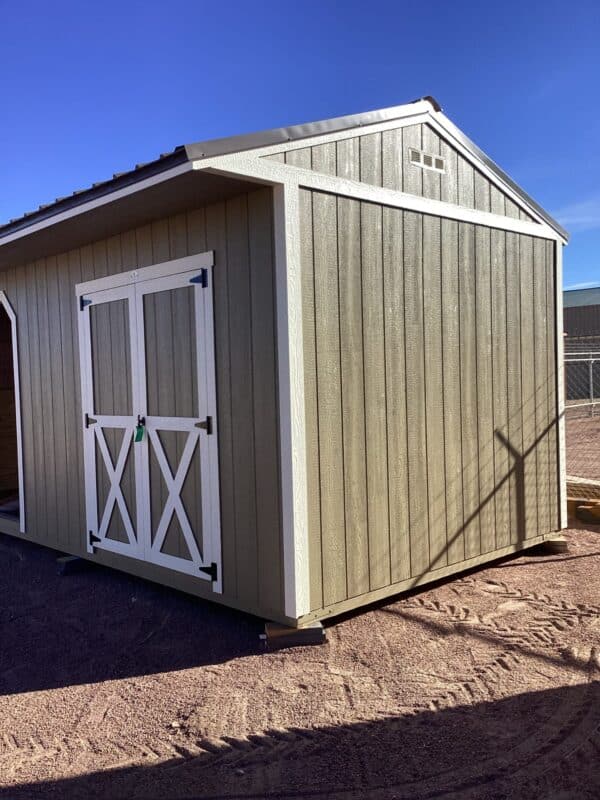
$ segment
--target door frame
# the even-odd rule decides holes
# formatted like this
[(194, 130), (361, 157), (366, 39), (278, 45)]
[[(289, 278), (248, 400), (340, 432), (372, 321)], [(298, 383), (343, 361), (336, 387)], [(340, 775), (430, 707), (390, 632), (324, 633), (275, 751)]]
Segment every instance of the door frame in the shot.
[[(172, 279), (193, 272), (204, 270), (205, 282), (195, 294), (196, 319), (203, 322), (203, 334), (196, 342), (199, 384), (200, 417), (204, 414), (204, 407), (212, 418), (212, 433), (200, 439), (203, 471), (202, 497), (203, 541), (203, 562), (216, 564), (216, 579), (211, 575), (180, 568), (177, 571), (211, 581), (213, 592), (222, 593), (222, 561), (218, 449), (217, 411), (212, 269), (214, 265), (214, 250), (199, 254), (130, 270), (75, 285), (78, 307), (79, 353), (82, 400), (82, 421), (84, 436), (97, 437), (92, 427), (86, 428), (86, 414), (93, 415), (93, 379), (89, 373), (91, 348), (89, 329), (89, 315), (82, 313), (88, 307), (87, 296), (100, 293), (103, 302), (110, 302), (110, 296), (126, 298), (135, 305), (134, 318), (138, 316), (144, 293), (137, 293), (134, 286), (147, 283), (157, 288), (164, 279), (165, 289)], [(97, 530), (96, 492), (95, 444), (84, 448), (84, 460), (86, 493), (86, 518), (88, 530)], [(145, 377), (145, 366), (141, 368), (142, 359), (135, 356), (144, 343), (143, 328), (138, 324), (135, 330), (130, 330), (133, 383), (140, 386)], [(140, 539), (145, 534), (140, 528), (140, 516), (134, 513), (139, 545), (137, 552), (121, 554), (170, 569), (174, 568), (170, 559), (157, 559), (155, 554), (150, 557), (150, 547), (145, 549)], [(146, 490), (138, 494), (136, 479), (136, 495), (144, 504), (150, 500)], [(94, 553), (94, 547), (86, 535), (89, 552)], [(134, 414), (146, 412), (146, 407), (140, 411), (134, 406)], [(144, 443), (145, 449), (149, 446), (147, 433)], [(205, 384), (199, 379), (202, 373), (205, 377)], [(136, 473), (142, 474), (136, 462)], [(134, 387), (133, 403), (137, 400)]]
[[(13, 370), (16, 433), (17, 449), (17, 463), (19, 506), (19, 532), (23, 534), (26, 532), (25, 523), (25, 498), (22, 432), (21, 399), (19, 369), (19, 356), (17, 322), (17, 318), (5, 291), (0, 289), (0, 302), (10, 321)], [(3, 525), (8, 525), (8, 520), (2, 519)], [(10, 520), (10, 525), (15, 524)]]

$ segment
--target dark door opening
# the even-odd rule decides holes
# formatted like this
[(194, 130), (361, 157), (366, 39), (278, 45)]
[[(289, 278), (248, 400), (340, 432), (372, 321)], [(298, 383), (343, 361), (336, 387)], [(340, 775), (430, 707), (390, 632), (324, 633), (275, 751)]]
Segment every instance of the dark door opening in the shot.
[(5, 309), (0, 304), (0, 515), (19, 521), (19, 482), (16, 405), (12, 334), (11, 321)]

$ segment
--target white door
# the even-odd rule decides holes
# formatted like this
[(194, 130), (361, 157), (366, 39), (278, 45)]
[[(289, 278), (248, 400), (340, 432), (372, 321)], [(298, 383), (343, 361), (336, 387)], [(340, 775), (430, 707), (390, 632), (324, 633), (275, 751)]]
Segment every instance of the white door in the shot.
[(222, 591), (217, 440), (211, 254), (185, 259), (78, 285), (79, 306), (88, 550), (105, 549), (212, 581), (213, 591)]

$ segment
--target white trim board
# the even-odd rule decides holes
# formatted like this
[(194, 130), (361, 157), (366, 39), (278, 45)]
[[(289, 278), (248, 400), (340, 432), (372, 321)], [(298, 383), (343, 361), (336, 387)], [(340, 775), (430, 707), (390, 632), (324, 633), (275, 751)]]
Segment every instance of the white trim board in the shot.
[(554, 249), (555, 255), (555, 290), (556, 338), (556, 357), (557, 361), (556, 380), (558, 428), (557, 433), (557, 448), (559, 491), (559, 523), (560, 529), (566, 528), (568, 523), (567, 496), (567, 481), (565, 423), (565, 393), (564, 360), (563, 292), (562, 288), (563, 280), (562, 247), (558, 241)]
[(11, 326), (11, 334), (13, 369), (17, 451), (17, 467), (19, 487), (19, 529), (21, 533), (25, 533), (25, 510), (22, 432), (21, 400), (20, 387), (18, 342), (17, 325), (16, 315), (5, 292), (0, 289), (0, 302), (9, 318)]
[(305, 425), (304, 376), (299, 201), (299, 187), (278, 185), (274, 187), (274, 213), (278, 375), (279, 397), (280, 472), (281, 480), (284, 589), (284, 612), (286, 616), (296, 619), (310, 611), (310, 600), (308, 513)]
[(77, 284), (75, 288), (77, 298), (89, 293), (106, 290), (146, 281), (151, 279), (162, 278), (190, 271), (214, 266), (214, 251), (210, 250), (196, 255), (179, 258), (155, 264), (142, 268), (135, 267), (117, 274)]
[(431, 118), (427, 112), (420, 111), (405, 117), (401, 117), (391, 120), (353, 128), (348, 128), (338, 131), (314, 136), (299, 140), (294, 140), (288, 143), (281, 143), (251, 151), (239, 151), (239, 154), (251, 154), (255, 157), (264, 158), (286, 152), (291, 152), (321, 145), (355, 138), (361, 136), (398, 129), (409, 126), (428, 122)]
[(191, 170), (191, 163), (188, 162), (129, 185), (88, 201), (59, 213), (53, 214), (45, 219), (0, 238), (0, 247), (19, 239), (27, 237), (39, 231), (118, 200), (129, 195), (136, 193), (179, 176)]
[[(451, 123), (442, 112), (436, 112), (430, 115), (428, 122), (436, 133), (440, 136), (463, 157), (467, 160), (521, 209), (544, 226), (550, 227), (545, 219), (532, 207), (508, 184), (504, 181), (455, 136), (449, 126), (445, 122)], [(551, 228), (555, 236), (566, 244), (565, 240), (555, 230)]]
[[(202, 254), (152, 265), (80, 284), (75, 287), (76, 297), (85, 298), (78, 311), (87, 531), (96, 538), (87, 542), (88, 553), (104, 549), (191, 575), (200, 580), (212, 580), (205, 570), (214, 562), (217, 566), (217, 579), (212, 581), (212, 592), (222, 594), (222, 578), (216, 385), (214, 356), (213, 295), (212, 269), (206, 269), (203, 284), (195, 280), (200, 270), (211, 266), (214, 261), (213, 250)], [(148, 415), (146, 378), (146, 346), (144, 316), (144, 296), (179, 288), (186, 288), (193, 292), (195, 314), (197, 386), (198, 403), (194, 417)], [(124, 416), (101, 414), (94, 402), (90, 311), (97, 306), (118, 300), (127, 300), (131, 355), (131, 375), (126, 377), (131, 387), (131, 413)], [(201, 467), (200, 501), (202, 509), (202, 553), (180, 497), (194, 455), (200, 457)], [(150, 450), (156, 457), (168, 495), (152, 540), (151, 534)], [(162, 548), (170, 521), (177, 516), (191, 559), (164, 554)], [(174, 430), (187, 433), (186, 443), (177, 465), (169, 464), (157, 431)], [(121, 484), (126, 459), (131, 456), (132, 447), (136, 490), (135, 526), (124, 499)], [(96, 464), (98, 452), (111, 486), (99, 519), (98, 513)], [(114, 507), (118, 509), (127, 537), (127, 543), (106, 538)], [(123, 438), (114, 463), (104, 436), (104, 429), (123, 429)], [(143, 439), (134, 442), (134, 434), (142, 419)], [(209, 417), (212, 421), (212, 431), (206, 424)]]
[[(416, 124), (427, 124), (443, 139), (519, 207), (542, 225), (547, 226), (547, 221), (531, 206), (505, 181), (456, 137), (454, 130), (456, 126), (440, 111), (433, 110), (428, 102), (426, 108), (391, 120), (314, 136), (301, 140), (295, 140), (288, 145), (280, 144), (228, 155), (246, 155), (261, 159), (268, 156), (344, 140), (373, 133), (397, 129)], [(552, 232), (566, 244), (565, 240), (555, 231)]]
[(241, 176), (252, 181), (275, 186), (300, 187), (430, 215), (546, 239), (563, 241), (547, 223), (535, 223), (468, 208), (437, 200), (430, 199), (382, 187), (374, 186), (349, 179), (316, 172), (294, 166), (257, 158), (247, 154), (220, 157), (193, 162), (195, 169), (233, 176)]

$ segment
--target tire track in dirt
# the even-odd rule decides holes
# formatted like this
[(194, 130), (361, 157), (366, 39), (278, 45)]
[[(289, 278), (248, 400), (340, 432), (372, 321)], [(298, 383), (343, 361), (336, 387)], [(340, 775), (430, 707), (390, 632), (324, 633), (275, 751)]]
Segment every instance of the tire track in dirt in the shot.
[[(596, 616), (600, 610), (595, 607), (553, 601), (549, 596), (512, 589), (503, 585), (505, 596), (540, 604), (549, 612), (534, 625), (504, 625), (495, 620), (486, 623), (481, 616), (473, 615), (468, 607), (442, 603), (436, 600), (417, 598), (406, 602), (410, 606), (448, 615), (455, 622), (493, 631), (501, 639), (508, 639), (507, 646), (501, 653), (487, 663), (475, 667), (471, 673), (456, 679), (456, 691), (443, 691), (438, 698), (430, 701), (429, 708), (438, 710), (461, 704), (461, 691), (469, 703), (477, 702), (488, 682), (494, 682), (498, 675), (518, 669), (522, 661), (514, 651), (519, 646), (526, 646), (534, 656), (536, 649), (558, 648), (557, 637), (589, 617)], [(557, 758), (557, 750), (571, 749), (570, 757), (580, 749), (597, 746), (599, 714), (593, 707), (599, 705), (596, 691), (596, 703), (589, 703), (589, 693), (575, 706), (570, 702), (563, 705), (549, 721), (549, 727), (556, 731), (550, 741), (529, 741), (509, 753), (511, 768), (525, 769), (544, 756), (547, 770), (547, 761)], [(328, 733), (290, 730), (279, 747), (271, 745), (271, 757), (275, 756), (279, 759), (294, 758), (306, 758), (312, 740), (318, 736), (320, 745)], [(344, 729), (336, 729), (330, 733), (332, 745), (340, 739), (357, 738), (357, 747), (361, 745), (362, 731), (354, 732)], [(503, 772), (505, 756), (498, 764), (494, 759), (486, 763), (486, 770), (492, 777)], [(264, 765), (263, 753), (255, 752), (238, 761), (237, 766), (248, 766), (258, 760)], [(599, 654), (592, 648), (587, 655), (589, 670), (600, 670)], [(260, 741), (261, 747), (273, 734), (267, 731)], [(478, 774), (474, 785), (480, 786), (484, 776)], [(421, 793), (426, 787), (421, 785), (418, 797), (436, 796)], [(338, 795), (350, 797), (357, 795), (354, 790)], [(575, 737), (581, 741), (575, 747), (571, 740)], [(462, 791), (469, 789), (468, 782), (460, 787)], [(582, 663), (581, 653), (576, 653), (578, 663)], [(461, 778), (458, 773), (452, 777), (454, 782)], [(400, 729), (402, 722), (393, 723)]]
[[(364, 797), (367, 786), (370, 798), (384, 797), (391, 791), (402, 791), (403, 798), (468, 797), (480, 797), (483, 787), (500, 789), (508, 772), (513, 777), (523, 772), (525, 784), (531, 787), (531, 793), (523, 796), (552, 796), (548, 794), (532, 794), (541, 785), (551, 789), (556, 772), (561, 773), (564, 786), (565, 773), (585, 760), (586, 754), (600, 752), (600, 683), (592, 679), (576, 703), (566, 700), (548, 722), (545, 734), (527, 740), (509, 750), (475, 765), (471, 764), (443, 772), (444, 791), (439, 791), (440, 773), (422, 779), (378, 786), (365, 774), (364, 784), (343, 791), (331, 787), (308, 792), (311, 797), (320, 795), (341, 800), (357, 800)], [(348, 763), (358, 758), (364, 750), (365, 729), (357, 727), (308, 730), (267, 731), (259, 737), (252, 737), (253, 747), (241, 752), (218, 752), (213, 759), (205, 759), (205, 769), (227, 766), (245, 770), (253, 767), (266, 772), (262, 784), (255, 774), (252, 782), (260, 793), (252, 796), (285, 798), (287, 793), (280, 788), (269, 792), (269, 767), (285, 768), (285, 762), (302, 763), (303, 771), (311, 773), (311, 759), (324, 752), (341, 752)], [(390, 734), (403, 735), (403, 719), (389, 718), (388, 723)], [(191, 768), (190, 761), (179, 760), (168, 769), (175, 781), (178, 770)], [(243, 797), (246, 792), (241, 791), (231, 797)], [(565, 759), (571, 759), (567, 766), (562, 765)], [(594, 660), (590, 668), (598, 669)]]
[(559, 649), (558, 636), (580, 624), (583, 620), (600, 616), (600, 607), (570, 604), (563, 601), (555, 601), (549, 596), (536, 593), (527, 593), (517, 588), (513, 588), (502, 582), (472, 579), (472, 586), (480, 584), (485, 592), (485, 583), (492, 585), (494, 594), (500, 589), (502, 597), (542, 606), (547, 613), (542, 617), (536, 617), (534, 623), (527, 621), (522, 625), (506, 624), (493, 617), (486, 620), (483, 615), (473, 613), (468, 606), (441, 602), (436, 599), (417, 597), (409, 598), (405, 605), (410, 608), (446, 615), (457, 625), (468, 625), (469, 629), (497, 639), (498, 646), (504, 644), (504, 649), (497, 656), (463, 675), (457, 676), (453, 681), (455, 691), (441, 691), (439, 697), (429, 700), (429, 709), (439, 709), (456, 705), (459, 694), (468, 696), (470, 702), (483, 701), (489, 693), (489, 683), (493, 684), (502, 673), (510, 673), (519, 668), (523, 656), (535, 656), (538, 649)]
[[(102, 762), (101, 769), (116, 768), (138, 763), (161, 762), (171, 771), (197, 764), (210, 769), (221, 766), (242, 768), (254, 765), (264, 770), (281, 761), (311, 758), (315, 751), (339, 747), (341, 741), (348, 750), (360, 754), (364, 741), (364, 729), (359, 722), (353, 727), (271, 730), (244, 738), (195, 738), (183, 730), (176, 736), (161, 734), (142, 743), (123, 743), (103, 737), (61, 736), (52, 739), (21, 738), (14, 732), (5, 732), (0, 739), (0, 766), (14, 776), (26, 762), (88, 754)], [(489, 687), (499, 676), (519, 669), (522, 660), (516, 651), (524, 647), (534, 655), (537, 649), (560, 651), (560, 639), (587, 618), (600, 615), (600, 607), (556, 601), (546, 595), (525, 592), (501, 582), (479, 581), (481, 588), (506, 599), (518, 599), (544, 612), (534, 623), (510, 624), (475, 614), (465, 605), (441, 602), (435, 599), (412, 597), (403, 602), (403, 608), (447, 617), (456, 625), (493, 634), (503, 646), (499, 655), (452, 679), (451, 689), (446, 685), (424, 706), (414, 706), (414, 713), (476, 703), (489, 697)], [(572, 648), (571, 656), (581, 665), (586, 658), (592, 686), (577, 705), (562, 708), (550, 720), (557, 735), (543, 741), (526, 743), (510, 752), (511, 768), (533, 770), (531, 780), (550, 788), (560, 769), (576, 771), (582, 760), (600, 750), (600, 728), (598, 686), (600, 656), (592, 648), (587, 654)], [(495, 757), (481, 765), (476, 776), (470, 766), (446, 776), (455, 787), (448, 790), (469, 792), (472, 786), (497, 779), (505, 767), (504, 760)], [(439, 796), (422, 781), (405, 788), (419, 792), (418, 798)], [(404, 720), (390, 715), (384, 719), (391, 730), (401, 733)], [(352, 798), (360, 796), (360, 787), (343, 793), (327, 792), (331, 797)], [(101, 709), (87, 706), (89, 713), (101, 713)]]

